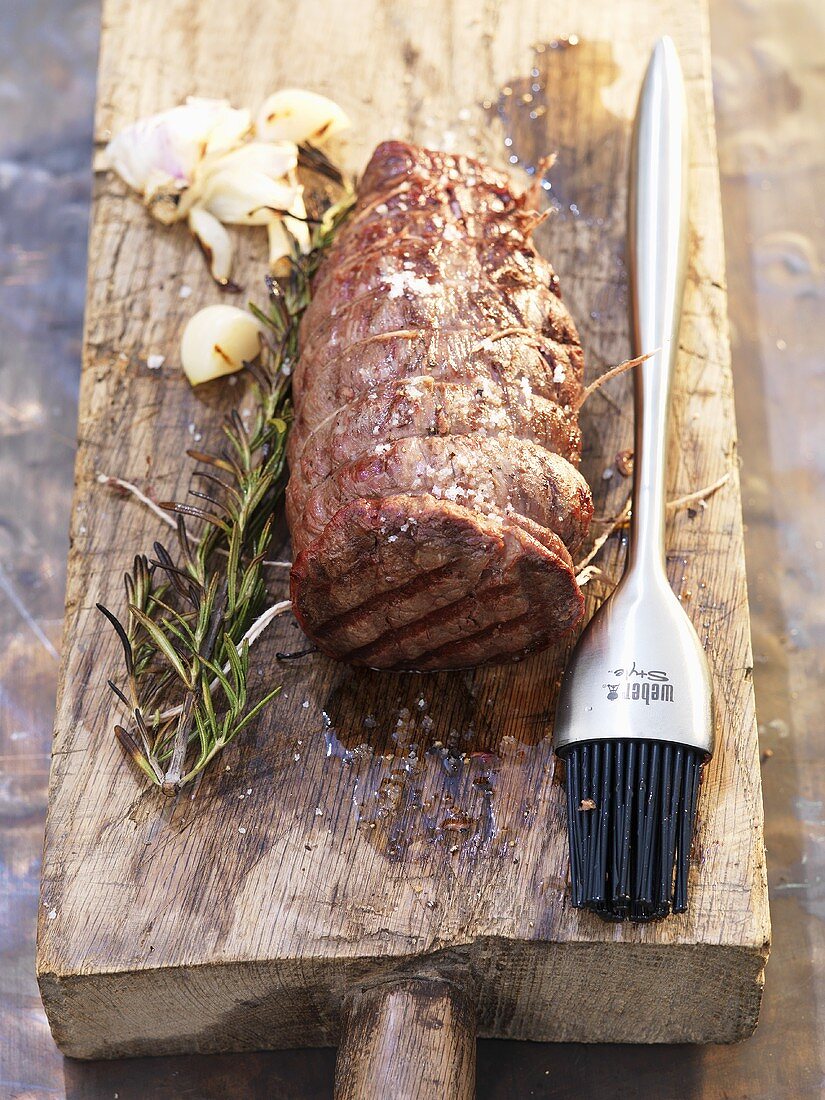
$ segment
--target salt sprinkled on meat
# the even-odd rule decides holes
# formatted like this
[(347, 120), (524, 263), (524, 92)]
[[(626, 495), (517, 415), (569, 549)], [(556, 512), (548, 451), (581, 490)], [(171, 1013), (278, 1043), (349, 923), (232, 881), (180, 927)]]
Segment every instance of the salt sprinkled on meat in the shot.
[[(583, 605), (570, 558), (586, 529), (593, 503), (578, 471), (579, 441), (576, 408), (562, 409), (555, 387), (565, 383), (565, 400), (574, 404), (580, 393), (581, 348), (572, 322), (556, 294), (551, 273), (530, 242), (533, 219), (503, 173), (470, 160), (391, 141), (380, 146), (363, 177), (361, 200), (319, 273), (317, 293), (303, 321), (303, 358), (295, 378), (296, 423), (289, 442), (291, 475), (287, 504), (295, 556), (290, 586), (296, 618), (323, 653), (369, 667), (418, 669), (457, 668), (522, 656), (565, 634), (580, 619)], [(398, 201), (403, 165), (407, 163), (409, 191)], [(553, 334), (552, 354), (540, 352), (544, 332)], [(557, 344), (565, 345), (564, 365), (557, 364)], [(338, 321), (325, 323), (337, 308)]]
[(390, 274), (386, 280), (389, 289), (388, 298), (395, 299), (400, 297), (407, 292), (417, 295), (428, 295), (434, 293), (435, 287), (424, 278), (415, 276), (412, 272), (404, 271)]

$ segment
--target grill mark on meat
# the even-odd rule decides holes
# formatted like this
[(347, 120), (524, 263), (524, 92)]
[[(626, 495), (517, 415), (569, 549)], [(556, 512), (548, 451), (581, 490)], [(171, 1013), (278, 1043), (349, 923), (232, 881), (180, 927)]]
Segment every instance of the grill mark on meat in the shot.
[[(509, 600), (512, 596), (524, 603), (528, 602), (520, 577), (516, 580), (501, 580), (494, 569), (487, 569), (477, 583), (472, 592), (449, 604), (436, 608), (427, 614), (412, 620), (405, 620), (398, 625), (403, 629), (403, 644), (406, 650), (414, 649), (422, 634), (425, 646), (428, 632), (439, 626), (447, 633), (463, 617), (477, 625), (495, 604), (497, 600)], [(541, 612), (534, 607), (508, 619), (489, 622), (470, 633), (463, 631), (459, 643), (452, 638), (437, 647), (419, 649), (408, 660), (416, 667), (420, 667), (457, 645), (476, 645), (486, 638), (516, 629)], [(399, 644), (397, 630), (388, 629), (369, 643), (347, 651), (345, 660), (369, 665), (371, 660), (388, 656)], [(581, 609), (573, 605), (570, 609), (570, 626), (578, 617)], [(508, 573), (518, 573), (524, 562), (515, 562)]]
[[(535, 604), (534, 613), (541, 619), (523, 651), (544, 643), (554, 632), (554, 619), (546, 612), (562, 597), (565, 617), (556, 620), (556, 625), (571, 623), (580, 616), (583, 601), (576, 585), (570, 558), (557, 538), (550, 552), (508, 519), (496, 524), (491, 544), (489, 529), (486, 536), (489, 553), (481, 563), (486, 581), (468, 576), (458, 578), (471, 603), (462, 605), (476, 624), (485, 623), (472, 633), (477, 638), (488, 630), (487, 619), (497, 606), (495, 600), (491, 599), (489, 582), (501, 586), (503, 574), (513, 578), (508, 584), (524, 583), (520, 601)], [(413, 600), (397, 601), (396, 623), (381, 631), (381, 616), (371, 614), (370, 604), (373, 597), (369, 596), (351, 621), (357, 629), (339, 640), (324, 626), (319, 633), (319, 644), (324, 651), (342, 659), (355, 661), (352, 644), (363, 631), (372, 632), (370, 660), (358, 658), (357, 663), (366, 664), (385, 663), (384, 656), (395, 667), (427, 667), (422, 660), (418, 634), (425, 629), (410, 622), (411, 617), (420, 617)], [(425, 525), (426, 517), (421, 500), (400, 497), (384, 505), (380, 512), (380, 526), (391, 523), (389, 513), (395, 509), (402, 516), (416, 510), (420, 522)], [(298, 557), (293, 578), (293, 597), (296, 601), (296, 614), (301, 622), (304, 610), (298, 597), (303, 574), (317, 565), (320, 547), (313, 547), (311, 552)], [(386, 568), (386, 553), (416, 556), (420, 549), (414, 539), (393, 544), (370, 539), (370, 554), (381, 554), (381, 569)], [(364, 502), (358, 501), (348, 507), (345, 523), (354, 522), (355, 530), (359, 529), (358, 512), (363, 520)], [(466, 510), (447, 505), (447, 519), (472, 518)], [(445, 612), (441, 625), (444, 632), (462, 609)], [(536, 584), (529, 581), (538, 582), (547, 598), (536, 603)], [(380, 631), (383, 649), (374, 645), (375, 633)], [(333, 542), (341, 540), (341, 527), (332, 534)], [(545, 531), (543, 539), (552, 545), (553, 536)], [(379, 514), (371, 508), (371, 520), (379, 521)], [(474, 556), (471, 561), (477, 565), (481, 559)], [(456, 542), (450, 537), (450, 549), (454, 548)], [(459, 605), (464, 596), (448, 606)], [(436, 621), (427, 611), (430, 624)], [(432, 500), (431, 507), (443, 503)], [(327, 541), (329, 537), (326, 533), (321, 542)], [(416, 655), (409, 652), (417, 646)], [(368, 563), (362, 559), (365, 569)]]
[[(491, 622), (471, 633), (466, 633), (458, 640), (451, 638), (441, 645), (414, 654), (409, 661), (410, 666), (422, 668), (435, 662), (434, 667), (439, 667), (442, 656), (446, 654), (458, 654), (462, 649), (475, 648), (484, 640), (494, 637), (498, 640), (502, 634), (512, 633), (541, 614), (541, 609), (534, 605), (515, 617)], [(512, 581), (495, 589), (481, 587), (483, 603), (479, 610), (481, 614), (504, 595), (505, 591), (523, 593), (523, 588), (516, 582)], [(580, 605), (570, 605), (568, 609), (569, 616), (566, 626), (572, 626), (577, 622), (583, 608), (583, 599)], [(417, 632), (418, 624), (411, 624), (404, 627), (404, 643), (408, 646)], [(378, 645), (372, 644), (370, 653), (357, 652), (356, 660), (363, 661), (381, 654)], [(534, 647), (542, 643), (537, 638)]]
[[(418, 574), (402, 584), (369, 596), (365, 600), (353, 607), (326, 618), (321, 617), (319, 622), (328, 638), (333, 638), (337, 632), (344, 630), (368, 609), (371, 616), (378, 622), (381, 609), (418, 595), (425, 587), (436, 586), (440, 580), (450, 578), (454, 575), (455, 560), (454, 557), (441, 566)], [(345, 581), (347, 577), (341, 577), (340, 581)]]
[[(426, 631), (438, 626), (445, 626), (458, 619), (465, 613), (478, 608), (478, 601), (475, 594), (464, 595), (452, 603), (439, 607), (416, 619), (403, 623), (405, 645), (422, 631)], [(360, 663), (369, 663), (370, 658), (379, 654), (388, 644), (392, 644), (395, 638), (395, 631), (387, 630), (369, 643), (347, 651), (346, 659)], [(518, 592), (518, 585), (513, 582), (507, 582), (492, 588), (482, 587), (485, 599), (506, 598)], [(421, 650), (420, 659), (425, 659), (429, 651)], [(490, 629), (489, 626), (480, 629), (477, 633)], [(419, 654), (415, 654), (413, 660), (419, 660)], [(465, 616), (472, 621), (472, 615)], [(476, 636), (472, 633), (468, 638)]]
[(538, 256), (529, 238), (541, 217), (503, 174), (476, 161), (393, 142), (379, 146), (363, 177), (356, 209), (322, 264), (300, 332), (301, 355), (293, 379), (295, 418), (288, 445), (291, 474), (286, 508), (296, 552), (290, 583), (297, 618), (310, 637), (332, 656), (379, 667), (418, 668), (458, 667), (525, 654), (568, 630), (581, 616), (583, 605), (568, 551), (583, 537), (593, 508), (588, 488), (575, 469), (580, 443), (575, 407), (582, 391), (582, 354), (574, 324), (558, 296), (558, 281), (550, 265)]
[[(493, 623), (473, 634), (466, 635), (458, 641), (452, 640), (440, 646), (417, 655), (406, 662), (406, 667), (423, 669), (440, 667), (443, 659), (455, 660), (464, 651), (477, 648), (480, 642), (493, 638), (498, 642), (505, 634), (514, 632), (519, 628), (529, 624), (534, 615), (530, 612), (525, 612), (515, 618)], [(520, 646), (517, 651), (522, 658), (543, 644), (544, 639), (539, 637), (534, 639), (532, 644), (526, 647)], [(513, 647), (499, 647), (487, 660), (494, 663), (502, 653), (512, 658)]]

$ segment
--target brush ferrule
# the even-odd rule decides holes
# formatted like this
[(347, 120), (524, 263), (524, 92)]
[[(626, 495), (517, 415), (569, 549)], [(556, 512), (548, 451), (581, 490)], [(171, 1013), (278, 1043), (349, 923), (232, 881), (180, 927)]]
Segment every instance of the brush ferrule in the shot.
[(694, 748), (709, 756), (714, 746), (711, 676), (703, 647), (691, 623), (662, 573), (632, 567), (589, 623), (568, 663), (557, 705), (554, 739), (557, 752), (576, 744), (614, 740), (663, 742)]

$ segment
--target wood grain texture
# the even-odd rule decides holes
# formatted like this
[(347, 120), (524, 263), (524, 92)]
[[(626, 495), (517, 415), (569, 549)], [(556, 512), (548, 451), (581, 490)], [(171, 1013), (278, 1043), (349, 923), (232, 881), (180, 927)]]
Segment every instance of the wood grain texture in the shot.
[[(490, 3), (277, 3), (112, 0), (105, 9), (96, 136), (196, 92), (256, 105), (271, 88), (295, 83), (332, 94), (357, 120), (345, 157), (360, 168), (377, 140), (395, 135), (505, 160), (513, 148), (524, 158), (559, 149), (553, 188), (562, 207), (538, 241), (561, 275), (563, 293), (581, 329), (591, 376), (629, 354), (623, 242), (629, 123), (650, 45), (664, 30), (674, 35), (684, 66), (693, 123), (691, 259), (674, 408), (670, 471), (674, 496), (732, 473), (731, 481), (698, 512), (675, 515), (668, 530), (670, 576), (708, 649), (718, 687), (718, 747), (702, 793), (690, 912), (653, 928), (614, 928), (568, 908), (563, 796), (547, 736), (564, 652), (544, 653), (519, 666), (456, 674), (388, 676), (344, 668), (317, 656), (278, 667), (274, 653), (301, 647), (299, 631), (287, 618), (252, 653), (262, 686), (283, 682), (284, 693), (196, 791), (171, 802), (140, 788), (110, 734), (115, 712), (104, 681), (118, 662), (117, 646), (93, 610), (96, 600), (120, 607), (122, 570), (160, 532), (153, 517), (100, 489), (97, 472), (127, 476), (163, 499), (185, 494), (190, 471), (181, 454), (192, 435), (214, 436), (221, 412), (243, 387), (192, 394), (177, 370), (177, 337), (191, 309), (218, 297), (184, 231), (157, 228), (118, 180), (98, 177), (93, 221), (64, 653), (51, 778), (38, 961), (41, 989), (55, 1037), (65, 1052), (80, 1057), (335, 1043), (345, 996), (390, 974), (440, 976), (474, 984), (480, 1035), (583, 1041), (732, 1041), (750, 1033), (757, 1019), (768, 934), (761, 802), (726, 316), (724, 267), (704, 11), (699, 2), (639, 0), (581, 7), (555, 0)], [(627, 378), (612, 383), (584, 407), (585, 469), (602, 515), (618, 512), (630, 486), (619, 474), (601, 476), (631, 440), (631, 384)], [(504, 96), (500, 113), (480, 106), (503, 86), (522, 96), (535, 81), (547, 111), (528, 125)], [(263, 241), (248, 233), (240, 274), (250, 296), (259, 296)], [(574, 31), (582, 40), (575, 49), (533, 52), (533, 46)], [(461, 765), (446, 767), (435, 743), (454, 744), (467, 754)], [(622, 550), (615, 544), (603, 559), (607, 574), (618, 575)], [(145, 367), (150, 354), (167, 356), (161, 373)]]
[(428, 979), (414, 979), (378, 986), (364, 991), (346, 1002), (335, 1079), (335, 1100), (383, 1100), (386, 1096), (398, 1100), (472, 1100), (475, 1095), (475, 1010), (469, 993), (450, 983)]

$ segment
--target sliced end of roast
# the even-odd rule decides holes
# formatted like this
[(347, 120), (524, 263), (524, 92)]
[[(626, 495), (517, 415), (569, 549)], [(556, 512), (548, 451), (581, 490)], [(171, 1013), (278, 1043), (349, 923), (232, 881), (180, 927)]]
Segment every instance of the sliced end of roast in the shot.
[(375, 500), (357, 499), (344, 506), (330, 519), (322, 534), (298, 555), (291, 573), (291, 592), (295, 614), (308, 637), (328, 656), (353, 664), (376, 668), (428, 670), (456, 669), (514, 659), (551, 644), (571, 630), (582, 619), (583, 603), (569, 554), (559, 538), (528, 523), (482, 515), (461, 506), (429, 496), (398, 495)]

